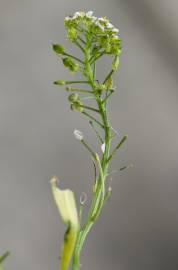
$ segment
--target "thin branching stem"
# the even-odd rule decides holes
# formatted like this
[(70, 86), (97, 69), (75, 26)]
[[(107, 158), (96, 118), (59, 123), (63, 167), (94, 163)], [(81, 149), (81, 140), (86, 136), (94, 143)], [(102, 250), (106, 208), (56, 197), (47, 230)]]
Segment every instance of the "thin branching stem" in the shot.
[(83, 64), (85, 63), (80, 59), (79, 58), (65, 52), (65, 53), (62, 54), (64, 55), (74, 59), (75, 60)]

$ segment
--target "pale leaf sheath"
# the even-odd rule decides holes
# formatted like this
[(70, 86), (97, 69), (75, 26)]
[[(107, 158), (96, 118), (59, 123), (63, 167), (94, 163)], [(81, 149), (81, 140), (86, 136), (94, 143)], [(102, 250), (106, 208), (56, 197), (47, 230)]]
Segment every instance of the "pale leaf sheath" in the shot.
[(75, 200), (74, 194), (71, 190), (67, 189), (65, 190), (61, 190), (57, 187), (56, 183), (57, 179), (55, 177), (50, 180), (53, 195), (54, 197), (55, 202), (60, 213), (61, 217), (64, 222), (64, 223), (68, 225), (68, 227), (64, 236), (64, 241), (62, 249), (61, 258), (61, 270), (67, 270), (69, 267), (70, 263), (73, 253), (78, 233), (79, 229), (79, 222), (77, 210)]

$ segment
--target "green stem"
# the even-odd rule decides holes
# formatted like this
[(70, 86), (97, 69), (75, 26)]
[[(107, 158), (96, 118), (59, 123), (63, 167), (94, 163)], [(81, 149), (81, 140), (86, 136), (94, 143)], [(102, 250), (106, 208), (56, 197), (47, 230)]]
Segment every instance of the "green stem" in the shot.
[[(79, 270), (80, 260), (80, 254), (84, 243), (89, 232), (100, 213), (104, 204), (105, 200), (105, 180), (108, 173), (108, 159), (110, 155), (111, 132), (108, 120), (106, 107), (105, 103), (103, 103), (101, 98), (97, 91), (96, 92), (93, 73), (89, 60), (91, 59), (90, 50), (90, 43), (89, 40), (85, 49), (85, 67), (87, 78), (90, 82), (91, 87), (95, 96), (96, 101), (98, 108), (97, 112), (99, 112), (102, 122), (102, 126), (104, 130), (105, 136), (105, 150), (102, 157), (101, 163), (97, 154), (95, 160), (97, 162), (99, 169), (99, 174), (96, 183), (97, 183), (96, 188), (94, 191), (93, 197), (91, 205), (86, 222), (82, 228), (78, 235), (74, 252), (73, 259), (72, 270)], [(98, 120), (95, 121), (98, 122)]]
[(85, 63), (80, 59), (70, 54), (66, 53), (62, 54), (64, 55), (74, 59), (75, 60), (83, 64)]
[(90, 93), (88, 94), (93, 94), (93, 92), (88, 90), (80, 89), (76, 88), (66, 87), (66, 91), (71, 92), (75, 92), (84, 93), (88, 93), (86, 94)]
[(96, 135), (99, 140), (99, 141), (102, 145), (104, 143), (102, 138), (97, 129), (94, 125), (95, 124), (91, 121), (89, 121), (90, 124)]
[(99, 110), (89, 106), (83, 105), (78, 105), (79, 107), (87, 109), (95, 112), (99, 113)]
[(101, 123), (91, 115), (84, 111), (82, 113), (88, 117), (96, 123), (103, 129), (104, 129), (104, 127), (102, 123)]
[(128, 136), (126, 135), (125, 135), (118, 144), (115, 148), (111, 154), (108, 159), (108, 163), (112, 158), (113, 156), (122, 145), (126, 140)]
[(91, 82), (87, 81), (67, 81), (66, 80), (65, 85), (70, 84), (88, 84)]
[(89, 145), (83, 140), (81, 140), (81, 142), (90, 153), (95, 160), (95, 157), (96, 159), (95, 154)]
[(103, 83), (104, 85), (110, 77), (111, 77), (114, 72), (113, 68), (106, 77)]

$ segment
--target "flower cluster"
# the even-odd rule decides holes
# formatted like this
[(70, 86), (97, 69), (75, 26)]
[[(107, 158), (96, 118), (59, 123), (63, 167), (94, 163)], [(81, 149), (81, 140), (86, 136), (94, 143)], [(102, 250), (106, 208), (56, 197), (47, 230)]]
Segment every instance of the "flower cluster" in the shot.
[(103, 49), (103, 50), (106, 54), (119, 55), (121, 51), (121, 41), (118, 34), (119, 30), (112, 25), (107, 17), (103, 17), (99, 18), (93, 16), (93, 11), (90, 11), (86, 13), (82, 11), (80, 12), (76, 12), (73, 16), (69, 16), (65, 17), (65, 19), (64, 23), (67, 30), (68, 39), (74, 42), (75, 42), (81, 33), (88, 37), (88, 38), (92, 37), (92, 42), (96, 43), (95, 44), (93, 50), (98, 51), (98, 49)]

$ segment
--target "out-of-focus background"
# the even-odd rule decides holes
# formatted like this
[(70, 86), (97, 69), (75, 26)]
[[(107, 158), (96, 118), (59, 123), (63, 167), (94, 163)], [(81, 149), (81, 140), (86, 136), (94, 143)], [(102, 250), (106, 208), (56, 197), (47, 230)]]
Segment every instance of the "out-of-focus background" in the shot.
[[(72, 113), (69, 109), (66, 92), (52, 84), (53, 80), (70, 78), (71, 74), (66, 71), (51, 50), (51, 43), (63, 43), (72, 51), (72, 47), (67, 43), (63, 23), (64, 16), (79, 10), (93, 10), (96, 16), (107, 15), (115, 26), (119, 28), (123, 43), (123, 50), (120, 69), (115, 78), (115, 83), (118, 87), (110, 104), (110, 117), (113, 127), (122, 135), (127, 133), (130, 137), (111, 165), (116, 169), (132, 162), (135, 168), (113, 175), (112, 185), (113, 191), (111, 200), (106, 206), (100, 218), (89, 236), (81, 257), (82, 269), (152, 270), (178, 270), (178, 264), (178, 89), (178, 2), (174, 0), (134, 0), (105, 0), (91, 1), (31, 0), (0, 0), (0, 7), (0, 254), (7, 249), (13, 252), (6, 264), (6, 270), (27, 270), (36, 269), (40, 270), (59, 269), (58, 253), (65, 229), (60, 219), (51, 194), (49, 180), (52, 175), (59, 175), (62, 187), (69, 187), (75, 191), (77, 199), (84, 190), (90, 198), (91, 173), (92, 166), (88, 155), (73, 135), (73, 130), (77, 128), (83, 131), (88, 141), (94, 146), (95, 138), (84, 119), (79, 113)], [(106, 60), (103, 66), (109, 66)]]

